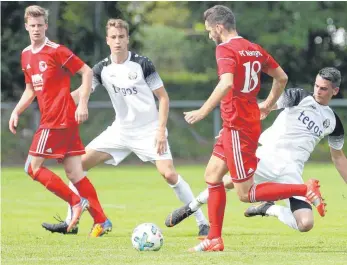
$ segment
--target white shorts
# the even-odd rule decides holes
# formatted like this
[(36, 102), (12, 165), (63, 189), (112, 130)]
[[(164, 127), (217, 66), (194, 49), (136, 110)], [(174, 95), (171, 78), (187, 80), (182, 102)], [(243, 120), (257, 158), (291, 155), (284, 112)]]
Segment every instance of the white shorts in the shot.
[[(255, 183), (272, 182), (287, 184), (303, 184), (304, 182), (302, 178), (303, 166), (297, 163), (285, 161), (281, 161), (278, 157), (270, 156), (262, 156), (257, 166), (257, 169), (254, 175), (254, 179)], [(294, 198), (301, 200), (306, 201), (306, 198), (301, 196), (294, 196)], [(286, 203), (289, 204), (289, 200), (287, 198)]]
[(110, 126), (86, 146), (86, 147), (94, 150), (104, 152), (110, 154), (113, 158), (105, 162), (105, 164), (117, 165), (133, 152), (144, 162), (150, 161), (153, 162), (159, 160), (172, 160), (172, 157), (168, 142), (167, 143), (167, 152), (161, 155), (158, 155), (155, 148), (156, 126), (147, 126), (136, 130), (128, 131), (120, 129), (114, 126)]

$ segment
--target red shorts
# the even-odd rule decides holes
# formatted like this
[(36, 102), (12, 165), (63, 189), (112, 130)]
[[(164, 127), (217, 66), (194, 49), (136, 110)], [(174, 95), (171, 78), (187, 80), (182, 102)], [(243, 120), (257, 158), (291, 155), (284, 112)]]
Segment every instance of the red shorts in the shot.
[(222, 132), (215, 145), (213, 151), (213, 155), (220, 158), (226, 162), (233, 182), (244, 182), (251, 178), (255, 172), (257, 167), (257, 164), (259, 160), (256, 156), (256, 152), (261, 131), (260, 126), (256, 126), (253, 130), (248, 128), (247, 130), (234, 130), (230, 128), (223, 128)]
[(34, 136), (29, 152), (30, 155), (42, 157), (50, 159), (62, 159), (68, 156), (77, 156), (85, 154), (85, 149), (79, 135), (79, 127), (77, 126), (63, 129), (38, 129)]

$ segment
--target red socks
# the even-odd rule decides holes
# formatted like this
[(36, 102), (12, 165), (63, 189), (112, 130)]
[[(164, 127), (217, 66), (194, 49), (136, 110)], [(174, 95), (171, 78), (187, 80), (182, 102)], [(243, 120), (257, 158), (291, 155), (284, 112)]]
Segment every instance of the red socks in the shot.
[(80, 201), (80, 197), (75, 194), (61, 179), (61, 178), (54, 173), (48, 169), (44, 167), (42, 167), (37, 171), (35, 175), (33, 173), (31, 169), (31, 166), (29, 166), (29, 170), (28, 172), (31, 177), (36, 181), (40, 182), (43, 185), (50, 191), (62, 199), (67, 202), (72, 206), (77, 205)]
[(304, 184), (282, 184), (270, 182), (255, 184), (251, 187), (249, 191), (248, 196), (250, 202), (265, 201), (275, 201), (284, 199), (289, 198), (293, 196), (305, 196), (307, 192), (307, 186)]
[(210, 225), (210, 228), (208, 236), (209, 239), (217, 238), (221, 237), (222, 228), (223, 224), (225, 207), (226, 203), (226, 194), (224, 186), (223, 183), (213, 184), (208, 183), (209, 198), (208, 199), (208, 213)]
[(78, 191), (81, 197), (86, 198), (89, 202), (89, 211), (94, 220), (94, 223), (102, 223), (106, 221), (107, 217), (106, 217), (100, 204), (98, 198), (96, 191), (94, 187), (86, 176), (78, 182), (74, 184), (74, 185)]

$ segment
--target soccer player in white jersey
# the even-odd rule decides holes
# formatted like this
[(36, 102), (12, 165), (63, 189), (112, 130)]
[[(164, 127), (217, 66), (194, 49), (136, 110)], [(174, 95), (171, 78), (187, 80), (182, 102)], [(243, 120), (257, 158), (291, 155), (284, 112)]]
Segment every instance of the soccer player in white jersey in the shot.
[[(271, 127), (263, 132), (259, 141), (261, 145), (257, 150), (257, 156), (260, 160), (255, 175), (255, 183), (270, 182), (275, 182), (293, 184), (303, 183), (302, 175), (305, 163), (309, 158), (315, 147), (323, 137), (327, 136), (333, 163), (343, 179), (347, 184), (347, 159), (342, 149), (344, 144), (344, 130), (342, 122), (337, 115), (328, 105), (332, 97), (338, 93), (341, 80), (341, 75), (337, 68), (327, 67), (320, 70), (315, 81), (313, 94), (309, 93), (303, 89), (297, 88), (287, 89), (279, 99), (274, 109), (284, 109), (278, 116)], [(304, 232), (311, 230), (314, 222), (312, 208), (304, 197), (292, 197), (286, 201), (287, 207), (276, 205), (272, 202), (263, 202), (258, 205), (249, 207), (245, 212), (245, 217), (259, 216), (275, 216), (282, 222), (295, 229)], [(169, 215), (166, 222), (167, 226), (174, 226), (192, 214), (203, 204), (207, 204), (208, 194), (207, 189), (190, 203), (176, 210)], [(229, 176), (224, 176), (224, 186), (228, 189), (233, 189), (233, 184)]]
[[(169, 109), (169, 98), (162, 81), (153, 64), (149, 59), (128, 50), (129, 36), (129, 28), (128, 23), (120, 19), (111, 19), (107, 22), (106, 29), (107, 36), (106, 40), (112, 54), (93, 67), (93, 91), (100, 85), (104, 86), (109, 94), (116, 114), (113, 124), (92, 141), (86, 148), (86, 153), (82, 158), (83, 169), (87, 171), (102, 162), (116, 166), (129, 155), (133, 152), (143, 161), (149, 161), (155, 163), (158, 171), (164, 178), (180, 200), (185, 204), (193, 200), (194, 196), (189, 185), (175, 170), (167, 138), (167, 131), (166, 127)], [(209, 230), (208, 222), (200, 209), (195, 214), (196, 220), (199, 227), (199, 236), (207, 235)], [(67, 220), (57, 224), (42, 224), (46, 229), (55, 232), (60, 232), (59, 227), (69, 222), (71, 214), (69, 207)], [(159, 112), (158, 112), (153, 94), (158, 98), (159, 104)], [(98, 234), (103, 234), (107, 228), (100, 226)], [(79, 89), (71, 93), (77, 98)], [(69, 185), (72, 190), (76, 191), (73, 185)]]

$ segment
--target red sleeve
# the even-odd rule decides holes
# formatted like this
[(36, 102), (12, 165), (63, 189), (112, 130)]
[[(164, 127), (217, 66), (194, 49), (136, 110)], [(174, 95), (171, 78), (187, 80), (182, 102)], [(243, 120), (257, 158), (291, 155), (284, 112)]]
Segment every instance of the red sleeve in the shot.
[(266, 73), (268, 69), (275, 69), (280, 66), (279, 65), (277, 62), (265, 49), (261, 48), (261, 50), (263, 54), (265, 59), (262, 66), (262, 71)]
[(23, 54), (22, 52), (21, 58), (21, 62), (22, 70), (24, 74), (25, 78), (25, 83), (28, 84), (32, 83), (31, 77), (30, 76), (27, 70), (25, 69), (29, 66), (25, 65), (25, 61), (23, 59)]
[(72, 75), (74, 75), (77, 71), (81, 69), (81, 68), (85, 63), (77, 56), (70, 50), (66, 47), (61, 45), (57, 48), (57, 60), (59, 65), (60, 63), (61, 67), (62, 67), (69, 70)]
[(218, 70), (218, 76), (220, 76), (225, 73), (230, 73), (234, 74), (236, 70), (236, 59), (234, 53), (230, 50), (223, 46), (219, 45), (216, 49), (216, 59)]

